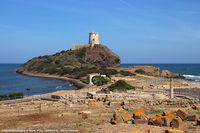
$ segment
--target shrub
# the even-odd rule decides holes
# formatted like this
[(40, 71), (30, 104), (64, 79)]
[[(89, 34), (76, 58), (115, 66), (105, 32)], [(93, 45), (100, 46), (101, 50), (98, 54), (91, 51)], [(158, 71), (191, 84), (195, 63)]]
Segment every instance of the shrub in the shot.
[(54, 74), (58, 72), (57, 68), (56, 70), (56, 65), (52, 64), (47, 65), (45, 68), (45, 72), (44, 70), (45, 73)]
[(0, 101), (4, 100), (8, 100), (8, 96), (6, 95), (0, 95)]
[(136, 75), (128, 71), (123, 71), (122, 69), (119, 73), (125, 76), (134, 76)]
[(105, 69), (101, 69), (98, 71), (102, 74), (109, 75), (114, 75), (118, 73), (117, 70), (113, 69), (109, 69), (103, 68)]
[(189, 127), (187, 128), (192, 129), (197, 129), (197, 127), (195, 126), (189, 125)]
[(139, 69), (134, 72), (141, 74), (145, 74), (145, 71), (141, 69)]
[(82, 47), (84, 48), (79, 49), (77, 53), (76, 52), (76, 56), (81, 58), (85, 56), (87, 48), (86, 47)]
[(56, 60), (55, 63), (55, 64), (59, 65), (60, 64), (60, 60)]
[(7, 96), (11, 99), (15, 99), (22, 98), (24, 97), (24, 93), (22, 92), (14, 92), (16, 93), (11, 93)]
[(68, 74), (72, 74), (73, 73), (73, 69), (70, 67), (65, 67), (61, 68), (61, 69), (59, 73), (59, 75), (64, 76), (62, 75)]
[(88, 84), (90, 83), (86, 80), (88, 79), (80, 79), (80, 81), (86, 84)]
[(110, 79), (106, 77), (96, 76), (95, 75), (92, 79), (93, 84), (99, 86), (106, 84), (110, 81)]
[(108, 87), (109, 89), (109, 90), (113, 91), (114, 90), (131, 90), (131, 89), (135, 90), (135, 87), (132, 86), (128, 84), (124, 81), (122, 80), (118, 80), (118, 81)]

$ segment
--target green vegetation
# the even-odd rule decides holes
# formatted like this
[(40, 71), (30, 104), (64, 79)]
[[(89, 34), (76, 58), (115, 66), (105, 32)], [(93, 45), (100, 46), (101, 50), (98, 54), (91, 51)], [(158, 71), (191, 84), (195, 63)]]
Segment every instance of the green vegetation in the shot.
[(114, 90), (135, 90), (135, 87), (132, 86), (128, 84), (124, 81), (122, 80), (118, 80), (118, 81), (108, 87), (109, 89), (109, 90), (113, 91)]
[(147, 115), (152, 114), (157, 114), (161, 113), (166, 109), (155, 109), (151, 108), (149, 109), (144, 109), (144, 113)]
[(7, 95), (0, 95), (0, 101), (6, 100), (13, 99), (23, 98), (24, 97), (24, 93), (22, 92), (14, 92), (16, 93), (11, 93)]
[(80, 79), (80, 81), (86, 84), (89, 84), (87, 80), (88, 79)]
[(122, 71), (118, 72), (124, 76), (135, 76), (135, 74), (128, 71), (120, 70)]
[[(68, 50), (66, 51), (64, 50), (55, 54), (36, 57), (30, 60), (21, 66), (18, 70), (18, 72), (22, 72), (39, 73), (43, 73), (52, 75), (65, 76), (71, 78), (81, 79), (81, 78), (86, 76), (87, 74), (94, 73), (99, 73), (104, 74), (109, 77), (112, 75), (118, 74), (119, 73), (125, 76), (134, 76), (134, 74), (130, 72), (122, 70), (118, 72), (117, 70), (104, 67), (99, 67), (95, 62), (89, 61), (86, 60), (85, 57), (90, 51), (91, 53), (90, 48), (86, 47), (76, 50)], [(117, 57), (119, 57), (116, 55), (105, 46), (103, 45), (95, 45), (95, 48), (101, 48), (98, 50), (102, 50), (103, 53), (104, 51), (106, 55), (111, 55)]]
[(24, 93), (22, 92), (14, 92), (16, 93), (11, 93), (8, 95), (9, 99), (14, 99), (23, 98), (24, 97)]
[(92, 79), (92, 83), (93, 81), (94, 85), (101, 86), (108, 83), (110, 80), (108, 77), (94, 76)]
[(8, 96), (6, 95), (0, 95), (0, 101), (7, 100), (8, 100)]
[(139, 69), (134, 72), (141, 74), (145, 74), (145, 71), (141, 69)]
[(197, 129), (197, 127), (195, 126), (189, 125), (189, 127), (187, 128), (192, 129)]

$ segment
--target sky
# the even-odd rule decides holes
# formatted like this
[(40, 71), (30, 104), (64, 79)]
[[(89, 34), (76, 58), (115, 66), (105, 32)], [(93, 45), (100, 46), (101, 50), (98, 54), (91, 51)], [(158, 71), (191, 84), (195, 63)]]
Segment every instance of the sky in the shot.
[(100, 43), (107, 46), (121, 58), (121, 63), (200, 63), (200, 0), (0, 0), (0, 63), (24, 63), (34, 57), (53, 54), (62, 50), (70, 49), (72, 44), (87, 44), (89, 40), (89, 32), (99, 32)]

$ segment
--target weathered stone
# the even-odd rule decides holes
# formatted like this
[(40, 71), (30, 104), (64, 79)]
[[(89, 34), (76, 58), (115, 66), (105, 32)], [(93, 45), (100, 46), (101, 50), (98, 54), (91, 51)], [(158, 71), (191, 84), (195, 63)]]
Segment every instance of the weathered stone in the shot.
[(139, 110), (135, 110), (134, 112), (134, 116), (133, 114), (134, 119), (142, 119), (142, 118), (144, 114), (143, 110), (141, 109)]
[(123, 121), (127, 121), (132, 119), (133, 118), (133, 114), (126, 112), (122, 113), (121, 112), (121, 116), (123, 120)]
[(186, 117), (186, 112), (184, 110), (180, 109), (176, 112), (177, 117), (178, 116), (183, 120), (185, 120), (187, 116)]
[(173, 128), (179, 128), (180, 127), (182, 123), (182, 119), (178, 117), (175, 118), (171, 120), (173, 121), (170, 122), (170, 126)]
[(83, 111), (78, 113), (81, 114), (82, 118), (85, 119), (89, 118), (89, 115), (92, 113), (89, 111)]
[(198, 119), (196, 125), (199, 126), (200, 126), (200, 119)]
[(185, 133), (181, 130), (173, 129), (168, 129), (164, 132), (167, 133)]
[(188, 115), (187, 118), (188, 121), (196, 121), (198, 117), (198, 116), (194, 114), (195, 115)]
[(157, 126), (161, 126), (164, 125), (164, 121), (162, 119), (162, 115), (160, 114), (156, 114), (158, 115), (153, 116), (148, 120), (148, 124)]
[(200, 105), (193, 105), (193, 107), (192, 108), (196, 110), (199, 110), (200, 109)]
[(170, 126), (170, 122), (172, 121), (172, 117), (171, 119), (170, 116), (164, 116), (161, 118), (163, 121), (163, 126)]

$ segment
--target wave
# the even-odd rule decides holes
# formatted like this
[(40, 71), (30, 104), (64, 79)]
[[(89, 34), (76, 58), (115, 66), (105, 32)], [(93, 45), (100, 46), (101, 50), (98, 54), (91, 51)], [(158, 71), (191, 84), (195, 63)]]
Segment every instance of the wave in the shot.
[(200, 82), (200, 76), (194, 75), (183, 75), (187, 80), (196, 81), (196, 82)]
[(200, 80), (200, 76), (194, 75), (182, 75), (186, 78), (194, 78), (192, 79), (197, 78), (198, 79), (199, 78)]

